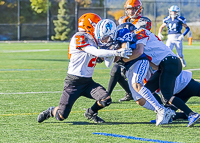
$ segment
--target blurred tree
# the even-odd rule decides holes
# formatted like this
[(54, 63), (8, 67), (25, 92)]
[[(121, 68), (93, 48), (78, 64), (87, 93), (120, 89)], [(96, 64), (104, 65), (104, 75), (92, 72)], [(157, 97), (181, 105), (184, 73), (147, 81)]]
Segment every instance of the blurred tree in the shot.
[(72, 32), (70, 26), (71, 28), (70, 24), (71, 25), (69, 13), (70, 13), (69, 9), (67, 8), (68, 4), (68, 1), (64, 0), (61, 0), (59, 3), (59, 8), (61, 9), (58, 9), (58, 14), (57, 16), (58, 20), (54, 20), (53, 22), (55, 26), (54, 31), (55, 29), (55, 36), (51, 36), (51, 39), (54, 40), (61, 40), (61, 41), (69, 39), (70, 33)]
[(50, 4), (49, 0), (30, 0), (32, 9), (37, 13), (47, 13), (47, 4), (48, 2)]
[(82, 7), (89, 7), (91, 4), (92, 3), (91, 0), (76, 0), (77, 3)]

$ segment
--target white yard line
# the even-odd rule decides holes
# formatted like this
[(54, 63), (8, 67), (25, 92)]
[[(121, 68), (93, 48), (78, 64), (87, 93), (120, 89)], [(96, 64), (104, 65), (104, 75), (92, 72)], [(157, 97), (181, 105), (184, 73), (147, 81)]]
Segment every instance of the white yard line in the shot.
[[(0, 93), (0, 95), (5, 95), (18, 94), (47, 94), (51, 93), (49, 94), (56, 93), (62, 93), (62, 91), (45, 91), (43, 92), (24, 92), (10, 93)], [(121, 89), (119, 90), (113, 90), (116, 91), (124, 91)]]
[(50, 51), (50, 49), (39, 49), (37, 50), (4, 50), (1, 52), (6, 53), (16, 53), (29, 52), (43, 52)]

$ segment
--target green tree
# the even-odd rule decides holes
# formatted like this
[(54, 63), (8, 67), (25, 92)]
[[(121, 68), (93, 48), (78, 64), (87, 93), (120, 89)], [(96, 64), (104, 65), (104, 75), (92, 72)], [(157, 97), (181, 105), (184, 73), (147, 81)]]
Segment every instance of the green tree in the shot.
[(71, 29), (69, 28), (71, 24), (70, 19), (69, 12), (70, 14), (68, 7), (67, 9), (68, 1), (64, 0), (61, 0), (59, 3), (58, 15), (57, 16), (58, 20), (53, 20), (53, 22), (55, 26), (54, 31), (55, 29), (55, 36), (51, 36), (51, 39), (54, 40), (61, 40), (61, 41), (69, 39), (70, 33), (71, 33)]
[(47, 13), (47, 4), (49, 0), (30, 0), (32, 9), (37, 13)]

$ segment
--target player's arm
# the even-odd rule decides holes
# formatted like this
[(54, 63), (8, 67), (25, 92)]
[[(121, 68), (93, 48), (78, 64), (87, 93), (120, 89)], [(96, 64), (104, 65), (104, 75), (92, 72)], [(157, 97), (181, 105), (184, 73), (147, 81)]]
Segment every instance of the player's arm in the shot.
[[(123, 59), (124, 62), (128, 62), (137, 58), (143, 54), (144, 50), (144, 45), (141, 43), (137, 44), (136, 43), (136, 48), (132, 51), (132, 55), (128, 57), (130, 58), (128, 59)], [(123, 43), (122, 46), (122, 48), (126, 48), (126, 43)]]
[(98, 49), (96, 47), (89, 45), (88, 46), (82, 47), (81, 46), (81, 50), (82, 50), (92, 55), (99, 57), (111, 57), (118, 56), (126, 58), (128, 58), (127, 56), (132, 54), (131, 52), (133, 51), (130, 49), (124, 49), (114, 50)]
[(185, 30), (183, 34), (178, 37), (178, 40), (183, 40), (185, 35), (190, 31), (189, 25), (188, 27), (186, 23), (183, 23), (182, 26), (185, 27)]
[(165, 37), (161, 34), (163, 29), (166, 25), (166, 23), (163, 23), (160, 27), (158, 32), (158, 36), (160, 40), (161, 40)]

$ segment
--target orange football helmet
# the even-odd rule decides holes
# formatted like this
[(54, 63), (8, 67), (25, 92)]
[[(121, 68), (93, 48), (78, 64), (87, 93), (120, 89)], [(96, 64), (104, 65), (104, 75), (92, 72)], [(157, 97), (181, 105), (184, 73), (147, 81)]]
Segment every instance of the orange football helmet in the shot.
[[(142, 11), (142, 2), (139, 0), (127, 0), (124, 6), (126, 14), (131, 18), (136, 18), (141, 15)], [(131, 8), (134, 8), (135, 10), (135, 12), (132, 16), (130, 13), (129, 14), (127, 10)]]
[(78, 23), (78, 30), (80, 31), (84, 31), (92, 35), (92, 36), (94, 35), (94, 31), (97, 23), (101, 20), (101, 17), (96, 14), (92, 13), (88, 13), (84, 14), (79, 18)]

